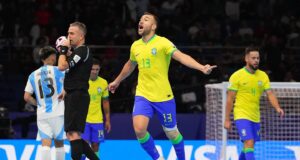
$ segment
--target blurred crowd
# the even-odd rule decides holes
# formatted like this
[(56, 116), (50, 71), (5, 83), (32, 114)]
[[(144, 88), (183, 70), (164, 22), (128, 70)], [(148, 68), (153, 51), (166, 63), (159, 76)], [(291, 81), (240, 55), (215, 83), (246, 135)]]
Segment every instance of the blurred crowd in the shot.
[[(245, 46), (253, 45), (261, 47), (261, 59), (262, 67), (270, 76), (272, 81), (299, 81), (300, 45), (300, 12), (298, 8), (300, 1), (294, 0), (257, 0), (168, 0), (164, 1), (156, 0), (124, 0), (118, 1), (104, 0), (0, 0), (0, 70), (1, 102), (11, 102), (23, 109), (22, 96), (28, 74), (40, 65), (37, 55), (39, 48), (48, 45), (53, 45), (58, 37), (66, 34), (69, 23), (75, 21), (80, 21), (86, 23), (88, 29), (87, 38), (87, 44), (103, 46), (92, 47), (94, 55), (102, 61), (101, 75), (109, 81), (114, 79), (129, 56), (129, 48), (131, 43), (138, 38), (137, 31), (137, 25), (140, 15), (147, 11), (157, 14), (159, 18), (159, 25), (158, 34), (169, 38), (177, 47), (203, 63), (218, 64), (218, 68), (212, 75), (206, 76), (182, 66), (178, 67), (179, 63), (172, 62), (170, 69), (170, 80), (175, 93), (179, 98), (183, 93), (192, 91), (196, 94), (201, 106), (204, 102), (204, 84), (224, 81), (237, 69), (243, 66), (243, 52)], [(137, 73), (123, 82), (115, 96), (111, 94), (112, 111), (119, 112), (130, 112), (132, 105)], [(187, 112), (187, 109), (178, 109), (183, 112)]]

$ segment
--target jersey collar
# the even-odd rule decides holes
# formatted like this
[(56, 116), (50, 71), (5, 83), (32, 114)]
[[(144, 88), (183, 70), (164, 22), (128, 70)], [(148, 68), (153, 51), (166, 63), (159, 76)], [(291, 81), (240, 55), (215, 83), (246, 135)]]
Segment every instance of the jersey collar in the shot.
[(156, 36), (156, 34), (154, 34), (146, 43), (141, 37), (142, 42), (145, 44), (147, 44), (151, 42)]
[(255, 74), (256, 71), (253, 73), (249, 71), (245, 66), (244, 69), (247, 73), (254, 75), (252, 74)]

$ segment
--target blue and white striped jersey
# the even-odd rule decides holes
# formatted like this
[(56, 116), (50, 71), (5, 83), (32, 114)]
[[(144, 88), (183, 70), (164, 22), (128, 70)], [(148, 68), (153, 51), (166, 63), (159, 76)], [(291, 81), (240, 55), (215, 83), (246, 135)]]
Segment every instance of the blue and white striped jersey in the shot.
[(32, 94), (34, 93), (37, 101), (37, 119), (44, 119), (52, 117), (59, 116), (64, 114), (64, 101), (58, 99), (59, 94), (61, 94), (63, 90), (64, 72), (60, 71), (57, 66), (54, 66), (44, 65), (30, 74), (25, 88), (25, 91)]

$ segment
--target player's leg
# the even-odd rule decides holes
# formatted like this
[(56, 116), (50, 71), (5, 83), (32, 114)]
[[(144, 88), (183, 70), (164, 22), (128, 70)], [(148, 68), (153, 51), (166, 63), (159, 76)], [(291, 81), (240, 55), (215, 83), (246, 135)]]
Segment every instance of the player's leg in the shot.
[(56, 155), (56, 160), (65, 160), (65, 155), (64, 144), (64, 140), (56, 140), (58, 139), (54, 140)]
[(134, 130), (138, 140), (145, 151), (155, 160), (159, 158), (160, 157), (158, 152), (155, 146), (154, 141), (152, 137), (147, 130), (148, 125), (149, 121), (153, 114), (153, 110), (151, 106), (151, 102), (144, 98), (139, 96), (136, 96), (135, 99), (133, 111), (133, 124)]
[(244, 119), (238, 119), (240, 120), (236, 120), (235, 122), (240, 138), (244, 144), (242, 152), (240, 155), (239, 160), (254, 160), (254, 143), (256, 138), (255, 137), (253, 130), (253, 125), (251, 121)]
[(183, 137), (179, 131), (176, 124), (177, 124), (176, 115), (176, 107), (175, 100), (173, 99), (168, 101), (162, 102), (158, 102), (154, 103), (155, 105), (155, 109), (157, 113), (159, 119), (163, 127), (163, 129), (166, 135), (172, 143), (174, 148), (175, 149), (178, 160), (185, 160), (184, 142)]
[(50, 149), (51, 145), (51, 141), (53, 140), (49, 139), (44, 139), (40, 140), (42, 141), (42, 148), (41, 155), (43, 160), (51, 160), (51, 147)]
[[(85, 126), (84, 131), (81, 135), (82, 139), (84, 140), (89, 144), (90, 144), (91, 136), (91, 127), (90, 123), (86, 123)], [(81, 160), (85, 160), (86, 159), (85, 155), (82, 155), (82, 156)]]
[(47, 119), (42, 119), (44, 120), (39, 120), (37, 121), (38, 131), (38, 137), (41, 139), (42, 145), (41, 155), (43, 160), (51, 160), (51, 154), (50, 150), (52, 139), (53, 136), (51, 132), (51, 128), (50, 124), (49, 124)]
[(90, 147), (88, 143), (81, 138), (81, 133), (85, 132), (84, 131), (85, 124), (86, 118), (88, 112), (89, 100), (89, 94), (81, 91), (73, 91), (70, 95), (70, 93), (66, 94), (65, 101), (65, 130), (67, 133), (67, 138), (69, 139), (71, 147), (71, 155), (73, 159), (74, 160), (80, 160), (82, 156), (82, 154), (84, 154), (91, 160), (96, 160), (100, 159), (98, 158)]
[(104, 128), (103, 123), (99, 123), (95, 124), (92, 124), (91, 129), (92, 127), (91, 136), (91, 146), (96, 155), (99, 157), (99, 151), (100, 153), (99, 147), (100, 149), (100, 143), (104, 142)]
[(54, 134), (54, 140), (56, 155), (56, 160), (64, 160), (65, 158), (64, 141), (66, 134), (65, 136), (64, 127), (64, 118), (63, 116), (59, 116), (50, 119), (51, 121), (51, 127)]

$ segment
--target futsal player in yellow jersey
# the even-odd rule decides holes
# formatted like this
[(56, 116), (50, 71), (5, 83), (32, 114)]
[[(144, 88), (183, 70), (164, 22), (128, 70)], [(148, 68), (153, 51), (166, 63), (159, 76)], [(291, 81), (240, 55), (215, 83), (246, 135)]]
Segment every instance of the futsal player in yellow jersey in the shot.
[(139, 70), (138, 79), (138, 84), (136, 89), (136, 93), (133, 111), (133, 127), (138, 140), (143, 148), (154, 160), (159, 159), (163, 159), (159, 154), (155, 147), (153, 139), (147, 130), (148, 124), (151, 117), (156, 113), (168, 138), (170, 139), (175, 149), (178, 160), (184, 160), (185, 158), (183, 138), (177, 128), (176, 121), (176, 107), (174, 98), (168, 78), (168, 71), (170, 62), (172, 58), (189, 67), (200, 71), (207, 75), (217, 66), (203, 65), (194, 60), (194, 59), (178, 50), (167, 38), (159, 36), (155, 34), (157, 27), (157, 17), (150, 13), (146, 12), (141, 18), (138, 25), (138, 33), (143, 37), (133, 43), (130, 50), (130, 58), (124, 66), (121, 72), (115, 80), (109, 84), (109, 89), (113, 94), (120, 83), (120, 82), (130, 75), (137, 65)]
[[(100, 69), (100, 63), (97, 59), (93, 59), (93, 63), (92, 68), (90, 75), (89, 86), (89, 90), (88, 90), (90, 97), (90, 101), (86, 123), (84, 133), (82, 134), (82, 138), (87, 141), (90, 142), (93, 150), (99, 158), (99, 143), (104, 141), (104, 127), (107, 132), (110, 132), (111, 128), (110, 119), (110, 108), (109, 99), (108, 84), (106, 80), (98, 76)], [(103, 121), (102, 106), (104, 111), (105, 119), (105, 125), (103, 125)]]
[[(229, 80), (229, 84), (227, 93), (226, 112), (226, 118), (223, 126), (227, 129), (231, 128), (230, 114), (233, 109), (234, 120), (240, 137), (244, 145), (243, 149), (239, 157), (239, 160), (254, 160), (254, 143), (260, 140), (259, 134), (260, 130), (260, 99), (261, 95), (265, 92), (271, 104), (280, 115), (280, 116), (284, 116), (284, 112), (281, 108), (276, 97), (272, 92), (268, 75), (265, 72), (258, 69), (260, 60), (259, 50), (256, 48), (250, 47), (245, 49), (245, 56), (246, 66), (232, 74)], [(235, 101), (233, 106), (234, 99)]]

